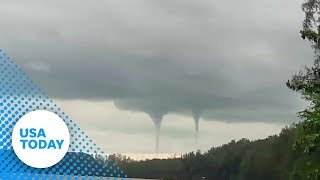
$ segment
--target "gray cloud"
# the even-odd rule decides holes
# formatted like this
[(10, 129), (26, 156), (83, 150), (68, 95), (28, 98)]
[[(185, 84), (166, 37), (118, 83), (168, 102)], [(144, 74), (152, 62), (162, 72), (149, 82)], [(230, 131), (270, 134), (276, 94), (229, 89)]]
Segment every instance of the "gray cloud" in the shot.
[(113, 100), (118, 108), (136, 111), (142, 111), (152, 115), (161, 115), (171, 112), (190, 114), (192, 110), (201, 112), (202, 116), (209, 120), (236, 121), (291, 122), (295, 120), (295, 113), (302, 105), (296, 94), (291, 93), (285, 86), (285, 81), (303, 65), (312, 62), (312, 52), (307, 43), (302, 41), (298, 34), (303, 14), (299, 11), (301, 1), (286, 0), (282, 2), (275, 0), (261, 2), (250, 0), (233, 2), (215, 1), (152, 1), (114, 1), (78, 2), (68, 3), (63, 1), (54, 4), (37, 1), (25, 3), (5, 2), (0, 8), (1, 23), (0, 36), (3, 47), (13, 59), (23, 66), (44, 88), (49, 95), (55, 98), (64, 99)]

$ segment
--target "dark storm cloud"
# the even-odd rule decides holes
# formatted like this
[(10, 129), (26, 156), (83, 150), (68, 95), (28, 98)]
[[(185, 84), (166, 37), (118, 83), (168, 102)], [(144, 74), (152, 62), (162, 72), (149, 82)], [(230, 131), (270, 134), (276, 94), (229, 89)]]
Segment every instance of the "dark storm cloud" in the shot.
[(282, 2), (275, 0), (261, 2), (252, 0), (240, 1), (154, 1), (114, 1), (78, 2), (68, 3), (63, 1), (53, 4), (47, 4), (41, 1), (33, 1), (25, 4), (10, 2), (3, 3), (0, 8), (1, 25), (0, 36), (2, 46), (12, 58), (24, 67), (45, 89), (50, 96), (63, 99), (113, 100), (118, 108), (145, 112), (151, 114), (163, 115), (169, 112), (187, 113), (198, 112), (208, 119), (217, 119), (225, 121), (244, 121), (289, 122), (294, 120), (295, 113), (301, 106), (301, 101), (285, 87), (285, 81), (303, 65), (312, 62), (312, 52), (307, 44), (300, 39), (298, 34), (303, 15), (300, 11), (300, 1), (286, 0)]

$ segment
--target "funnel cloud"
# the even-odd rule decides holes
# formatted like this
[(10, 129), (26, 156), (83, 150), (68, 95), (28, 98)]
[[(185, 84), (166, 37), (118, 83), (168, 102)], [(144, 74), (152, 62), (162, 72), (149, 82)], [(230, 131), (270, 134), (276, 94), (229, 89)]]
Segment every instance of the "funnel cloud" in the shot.
[(192, 112), (195, 124), (195, 142), (197, 146), (198, 143), (199, 130), (200, 112), (196, 110), (193, 110)]
[(149, 114), (149, 115), (151, 118), (154, 124), (155, 128), (155, 135), (156, 139), (155, 137), (156, 141), (154, 142), (156, 142), (155, 147), (155, 152), (158, 153), (159, 151), (160, 135), (161, 123), (163, 118), (163, 114)]

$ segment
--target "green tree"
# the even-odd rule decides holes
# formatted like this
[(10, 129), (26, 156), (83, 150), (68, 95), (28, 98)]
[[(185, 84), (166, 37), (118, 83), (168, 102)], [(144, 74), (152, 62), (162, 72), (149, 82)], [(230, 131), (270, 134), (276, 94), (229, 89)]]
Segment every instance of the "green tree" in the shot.
[[(292, 77), (292, 79), (287, 82), (287, 86), (291, 89), (300, 93), (301, 93), (303, 99), (309, 102), (310, 104), (304, 111), (299, 112), (299, 116), (303, 121), (297, 125), (297, 140), (295, 144), (295, 149), (302, 149), (304, 153), (310, 156), (320, 151), (320, 90), (320, 0), (306, 0), (302, 5), (302, 9), (305, 14), (305, 18), (303, 22), (303, 28), (300, 32), (303, 39), (308, 39), (312, 46), (314, 50), (315, 54), (315, 58), (314, 63), (312, 67), (305, 67), (297, 74)], [(302, 168), (301, 172), (305, 174), (309, 179), (320, 179), (320, 169), (311, 161), (304, 162), (306, 168)], [(299, 162), (301, 165), (301, 160)], [(303, 158), (304, 160), (307, 158)]]

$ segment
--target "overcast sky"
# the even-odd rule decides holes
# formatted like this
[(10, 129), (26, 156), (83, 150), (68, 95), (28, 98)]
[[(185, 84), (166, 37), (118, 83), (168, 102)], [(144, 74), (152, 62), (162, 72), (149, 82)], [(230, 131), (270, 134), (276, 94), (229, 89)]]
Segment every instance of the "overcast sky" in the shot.
[(0, 36), (1, 48), (5, 50), (11, 58), (23, 67), (68, 114), (79, 122), (80, 126), (107, 152), (123, 152), (128, 153), (154, 152), (154, 128), (150, 116), (159, 115), (163, 116), (160, 147), (160, 152), (179, 153), (195, 150), (194, 137), (194, 124), (191, 112), (199, 112), (201, 118), (198, 148), (205, 150), (220, 145), (234, 139), (245, 137), (252, 139), (262, 138), (279, 132), (281, 128), (297, 120), (296, 111), (303, 109), (304, 105), (299, 96), (286, 88), (285, 82), (304, 65), (312, 63), (313, 54), (309, 44), (301, 39), (299, 35), (303, 15), (300, 9), (301, 0), (245, 0), (241, 1), (191, 0), (114, 0), (80, 1), (5, 1), (0, 4)]

